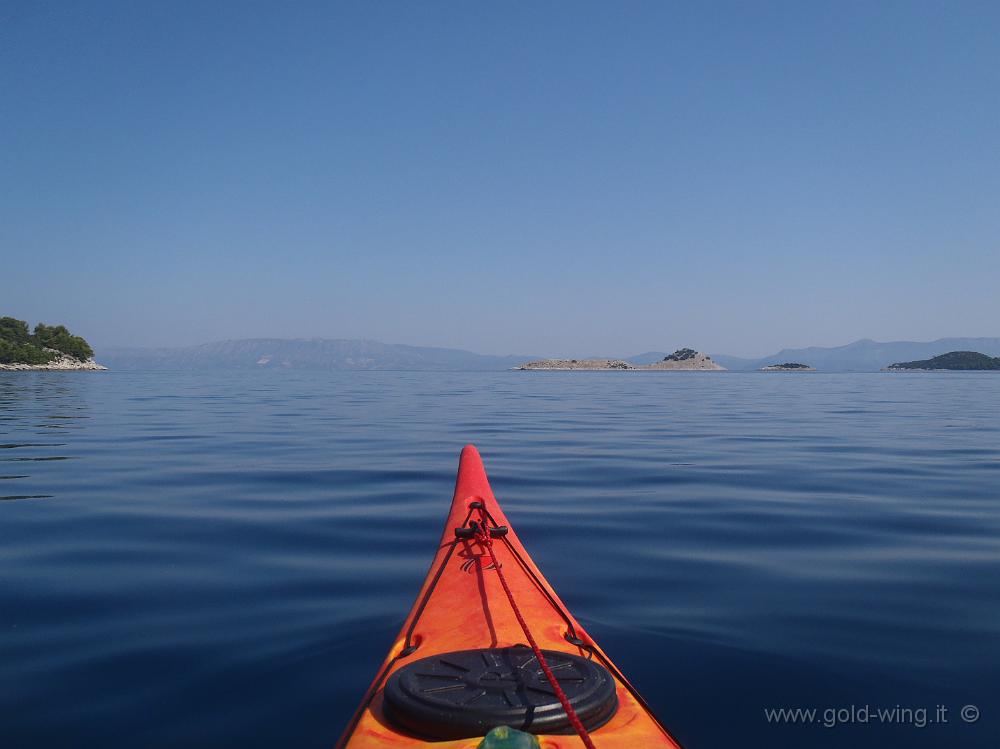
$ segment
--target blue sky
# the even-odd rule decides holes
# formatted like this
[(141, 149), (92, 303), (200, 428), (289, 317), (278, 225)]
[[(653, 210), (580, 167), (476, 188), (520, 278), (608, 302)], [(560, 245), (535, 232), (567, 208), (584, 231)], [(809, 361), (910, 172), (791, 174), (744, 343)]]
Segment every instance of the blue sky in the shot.
[(582, 3), (0, 2), (0, 314), (70, 326), (99, 346), (184, 344), (254, 336), (372, 338), (389, 342), (453, 346), (489, 353), (622, 355), (688, 345), (715, 353), (762, 355), (786, 346), (840, 344), (859, 338), (927, 340), (948, 335), (1000, 335), (1000, 4), (993, 2)]

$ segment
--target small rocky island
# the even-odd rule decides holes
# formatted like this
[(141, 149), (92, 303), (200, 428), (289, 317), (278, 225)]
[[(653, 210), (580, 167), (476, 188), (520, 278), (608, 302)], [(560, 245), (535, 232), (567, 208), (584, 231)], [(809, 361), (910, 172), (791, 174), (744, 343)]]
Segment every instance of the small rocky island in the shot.
[(816, 372), (815, 368), (805, 364), (794, 362), (785, 362), (787, 363), (768, 365), (763, 367), (758, 371), (765, 372)]
[(1, 317), (0, 322), (0, 371), (51, 370), (103, 370), (107, 369), (94, 361), (92, 347), (81, 337), (72, 335), (64, 325), (49, 326), (39, 323), (31, 333), (26, 322), (12, 317)]
[(925, 360), (895, 363), (881, 370), (889, 372), (924, 371), (977, 371), (1000, 370), (1000, 357), (992, 357), (978, 352), (964, 351), (954, 351)]
[(725, 368), (719, 365), (708, 356), (689, 348), (684, 348), (676, 351), (660, 361), (645, 365), (639, 365), (618, 359), (545, 359), (525, 363), (514, 369), (520, 370), (581, 370), (592, 371), (615, 370), (642, 371), (725, 371)]

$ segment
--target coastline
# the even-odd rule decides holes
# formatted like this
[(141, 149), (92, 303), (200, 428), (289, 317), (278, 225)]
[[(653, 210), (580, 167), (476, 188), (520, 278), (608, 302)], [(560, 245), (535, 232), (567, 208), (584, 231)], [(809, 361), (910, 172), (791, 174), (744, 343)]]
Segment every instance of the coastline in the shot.
[(681, 349), (659, 361), (648, 364), (636, 364), (620, 359), (601, 358), (579, 359), (545, 359), (527, 362), (513, 369), (520, 371), (728, 371), (708, 356), (692, 349)]
[(681, 372), (686, 371), (717, 372), (730, 371), (725, 368), (717, 365), (713, 366), (700, 365), (690, 366), (673, 366), (657, 364), (649, 365), (631, 365), (621, 366), (613, 364), (609, 365), (569, 365), (561, 362), (550, 364), (533, 362), (528, 365), (513, 367), (511, 371), (618, 371), (641, 372)]
[(996, 369), (976, 369), (970, 368), (966, 369), (954, 368), (928, 368), (892, 367), (884, 367), (879, 372), (890, 373), (898, 373), (915, 372), (922, 373), (947, 372), (951, 373), (958, 372), (996, 372), (1000, 371)]
[(109, 368), (98, 363), (93, 358), (82, 361), (65, 355), (55, 360), (42, 364), (26, 364), (22, 363), (0, 364), (0, 372), (11, 371), (105, 371)]

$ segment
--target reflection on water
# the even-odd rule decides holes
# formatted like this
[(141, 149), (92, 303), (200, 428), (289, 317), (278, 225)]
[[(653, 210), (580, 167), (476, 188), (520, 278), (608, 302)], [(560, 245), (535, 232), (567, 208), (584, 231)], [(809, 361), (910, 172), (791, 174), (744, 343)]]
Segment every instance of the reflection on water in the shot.
[[(1000, 428), (993, 413), (1000, 398), (1000, 378), (973, 374), (784, 376), (657, 373), (636, 377), (610, 373), (52, 373), (0, 374), (0, 481), (0, 692), (1, 745), (19, 747), (330, 746), (349, 717), (417, 592), (443, 521), (462, 444), (478, 442), (505, 510), (532, 554), (568, 604), (689, 748), (733, 746), (993, 747), (1000, 713), (1000, 589)], [(763, 708), (852, 706), (950, 707), (953, 721), (921, 728), (903, 725), (776, 726), (765, 721)], [(954, 717), (964, 704), (978, 704), (983, 716), (973, 725)]]
[[(30, 435), (47, 434), (38, 430), (61, 429), (66, 428), (65, 420), (87, 418), (87, 400), (83, 397), (87, 383), (65, 377), (65, 373), (34, 373), (21, 372), (0, 374), (0, 440), (6, 435), (17, 435), (25, 437), (19, 441), (0, 442), (0, 451), (12, 451), (0, 454), (0, 463), (31, 463), (69, 460), (72, 456), (64, 454), (61, 448), (69, 447), (67, 442), (44, 442), (31, 440)], [(0, 494), (0, 501), (50, 499), (55, 495), (48, 493), (24, 493)], [(0, 476), (0, 480), (18, 481), (18, 485), (4, 485), (9, 489), (26, 487), (31, 483), (32, 475), (17, 473)]]

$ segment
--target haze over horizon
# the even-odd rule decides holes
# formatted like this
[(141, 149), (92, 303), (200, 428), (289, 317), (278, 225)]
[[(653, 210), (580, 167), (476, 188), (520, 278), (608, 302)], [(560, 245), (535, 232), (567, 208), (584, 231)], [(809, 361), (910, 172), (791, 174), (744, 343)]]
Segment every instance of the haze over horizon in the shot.
[[(531, 357), (545, 357), (549, 354), (534, 352), (496, 352), (450, 347), (425, 346), (418, 343), (402, 344), (390, 341), (376, 341), (372, 339), (350, 339), (310, 336), (292, 337), (254, 337), (208, 341), (186, 346), (170, 347), (152, 347), (148, 346), (128, 347), (110, 346), (104, 347), (104, 351), (126, 352), (131, 350), (148, 348), (167, 349), (177, 348), (182, 349), (203, 347), (230, 342), (275, 340), (285, 342), (335, 341), (339, 340), (356, 341), (366, 341), (379, 344), (398, 345), (407, 345), (422, 349), (427, 348), (439, 348), (496, 357), (514, 356)], [(860, 343), (893, 344), (903, 343), (926, 344), (935, 341), (875, 341), (871, 339), (857, 339), (850, 342), (828, 346), (818, 346), (814, 344), (799, 346), (784, 346), (767, 352), (748, 355), (731, 354), (723, 351), (701, 351), (713, 355), (750, 361), (769, 357), (786, 350), (804, 349), (813, 347), (827, 350), (847, 347)], [(653, 353), (669, 353), (677, 350), (681, 346), (668, 346), (661, 349), (649, 348), (640, 351), (604, 353), (598, 352), (583, 353), (578, 351), (565, 354), (561, 357), (630, 359)], [(979, 337), (984, 341), (994, 342), (1000, 340), (998, 336)], [(937, 340), (947, 340), (969, 338), (962, 336), (947, 336)], [(96, 354), (100, 358), (101, 349)]]
[(502, 354), (623, 356), (690, 345), (707, 352), (753, 357), (799, 346), (838, 346), (866, 337), (880, 341), (996, 336), (1000, 310), (1000, 6), (988, 3), (937, 6), (895, 3), (665, 5), (527, 4), (482, 5), (173, 3), (156, 7), (114, 2), (93, 6), (45, 2), (5, 6), (0, 17), (0, 142), (4, 143), (0, 181), (0, 315), (67, 325), (97, 347), (176, 346), (250, 337), (356, 338)]

